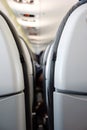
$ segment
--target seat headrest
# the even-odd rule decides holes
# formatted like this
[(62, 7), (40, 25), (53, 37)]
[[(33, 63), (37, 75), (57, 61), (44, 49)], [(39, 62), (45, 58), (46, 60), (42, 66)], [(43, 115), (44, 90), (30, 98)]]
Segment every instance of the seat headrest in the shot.
[(78, 92), (87, 93), (87, 3), (86, 3), (84, 4), (83, 4), (77, 8), (71, 13), (66, 22), (60, 38), (59, 44), (57, 50), (57, 57), (55, 67), (55, 88), (60, 90), (67, 91), (74, 91)]
[(8, 21), (8, 19), (1, 11), (0, 13), (0, 96), (6, 95), (14, 93), (16, 93), (23, 90), (24, 89), (24, 85), (23, 76), (22, 68), (20, 60), (20, 58), (17, 46), (16, 40), (14, 36), (10, 27), (10, 21)]

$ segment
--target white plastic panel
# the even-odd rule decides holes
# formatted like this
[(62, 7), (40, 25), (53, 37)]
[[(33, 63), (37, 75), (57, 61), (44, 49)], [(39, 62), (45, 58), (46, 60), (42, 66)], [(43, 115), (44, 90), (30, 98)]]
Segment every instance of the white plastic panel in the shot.
[(73, 95), (75, 96), (63, 94), (57, 93), (55, 91), (54, 96), (54, 130), (86, 130), (87, 128), (87, 96), (81, 96)]
[(87, 92), (87, 4), (84, 4), (76, 9), (69, 17), (65, 26), (62, 34), (61, 37), (59, 44), (57, 53), (57, 57), (55, 67), (55, 88), (63, 90), (67, 90), (81, 92)]
[(23, 76), (22, 67), (20, 61), (20, 59), (17, 47), (11, 31), (10, 30), (6, 22), (0, 14), (0, 95), (5, 95), (13, 93), (20, 91), (24, 89), (24, 85)]
[(0, 98), (0, 130), (26, 130), (26, 126), (25, 113), (25, 106), (24, 108), (25, 104), (24, 99), (24, 94), (22, 93), (23, 94), (14, 95), (16, 96), (11, 96), (7, 98)]

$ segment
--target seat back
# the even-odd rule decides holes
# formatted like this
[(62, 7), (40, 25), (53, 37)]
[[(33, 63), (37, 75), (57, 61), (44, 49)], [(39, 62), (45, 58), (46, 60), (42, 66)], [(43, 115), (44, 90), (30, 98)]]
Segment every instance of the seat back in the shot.
[(22, 37), (20, 37), (21, 43), (20, 45), (22, 50), (22, 54), (26, 63), (27, 70), (29, 83), (30, 89), (30, 95), (32, 92), (31, 99), (30, 103), (31, 101), (31, 107), (33, 103), (33, 97), (34, 99), (33, 95), (34, 97), (33, 93), (34, 89), (33, 91), (34, 81), (33, 82), (34, 78), (34, 67), (33, 69), (34, 65), (33, 67), (33, 61), (30, 50), (29, 49), (27, 45), (27, 44)]
[[(1, 96), (0, 115), (0, 128), (3, 130), (25, 130), (29, 129), (32, 130), (32, 115), (33, 89), (33, 70), (31, 58), (30, 54), (23, 39), (20, 40), (20, 39), (12, 24), (6, 16), (1, 12), (0, 13), (0, 22), (1, 34), (0, 38), (1, 42), (1, 49), (0, 53), (1, 53), (0, 57), (1, 61), (0, 70), (1, 77), (0, 75), (1, 80), (0, 82), (1, 86), (0, 88)], [(6, 118), (9, 117), (9, 120)]]
[(14, 36), (12, 33), (7, 21), (8, 18), (0, 11), (0, 129), (5, 130), (26, 130), (25, 107), (25, 103), (24, 88), (24, 82), (22, 66), (21, 64), (19, 52), (18, 50)]
[(54, 96), (54, 129), (57, 130), (55, 129), (65, 130), (63, 129), (72, 130), (78, 130), (76, 129), (82, 130), (86, 128), (87, 126), (86, 122), (85, 122), (87, 119), (87, 114), (86, 116), (87, 110), (87, 85), (87, 56), (86, 58), (87, 52), (87, 29), (86, 31), (87, 23), (86, 17), (87, 11), (87, 1), (86, 3), (81, 5), (73, 11), (69, 17), (68, 18), (63, 30), (60, 40), (57, 52), (57, 56), (55, 66), (55, 74), (54, 85), (55, 89)]
[(47, 93), (46, 95), (47, 92), (46, 87), (47, 89), (46, 84), (46, 68), (47, 60), (49, 52), (51, 45), (48, 45), (44, 53), (43, 62), (43, 78), (44, 76), (43, 84), (44, 94), (44, 98), (45, 104), (47, 107), (48, 102), (47, 104), (48, 101), (47, 100)]
[[(50, 76), (53, 75), (53, 71), (52, 71), (49, 69), (53, 66), (49, 66), (51, 65), (51, 59), (50, 61), (52, 54), (52, 50), (54, 46), (54, 42), (52, 43), (50, 43), (52, 44), (48, 46), (45, 52), (43, 60), (43, 77), (44, 77), (43, 81), (44, 85), (43, 83), (44, 95), (45, 105), (47, 110), (48, 118), (49, 116), (48, 120), (48, 124), (50, 124), (51, 121), (52, 123), (53, 118), (53, 114), (52, 113), (53, 109), (54, 108), (49, 106), (53, 104), (53, 100), (54, 99), (50, 98), (50, 94), (52, 97), (53, 90), (52, 88), (50, 92), (49, 89), (49, 85), (53, 84), (52, 80), (53, 82), (53, 80), (50, 79)], [(49, 127), (49, 129), (51, 129), (53, 128), (53, 123), (47, 127)]]
[[(32, 125), (32, 113), (34, 101), (34, 81), (35, 83), (34, 79), (35, 75), (34, 70), (33, 59), (31, 58), (33, 58), (30, 51), (28, 45), (27, 47), (27, 43), (23, 40), (24, 39), (20, 37), (21, 42), (20, 47), (22, 52), (23, 60), (23, 68), (24, 72), (25, 86), (25, 92), (26, 98), (25, 96), (26, 102), (26, 107), (27, 105), (26, 110), (28, 113), (30, 109), (30, 124), (31, 130), (33, 128)], [(29, 117), (29, 112), (28, 115)], [(27, 123), (29, 124), (28, 121)], [(29, 118), (28, 116), (27, 118)]]
[[(85, 101), (82, 102), (78, 101), (78, 105), (77, 105), (73, 103), (73, 105), (72, 109), (70, 109), (74, 111), (72, 113), (69, 109), (72, 107), (69, 107), (69, 105), (70, 101), (74, 102), (78, 100), (72, 100), (72, 99), (68, 101), (64, 100), (64, 96), (60, 96), (57, 94), (62, 93), (75, 94), (77, 95), (82, 94), (82, 95), (86, 94), (87, 90), (86, 85), (87, 83), (86, 76), (87, 78), (86, 73), (87, 69), (86, 68), (87, 64), (86, 53), (87, 55), (86, 47), (87, 49), (86, 40), (86, 32), (87, 34), (86, 28), (87, 24), (86, 21), (87, 5), (87, 1), (85, 0), (86, 1), (81, 1), (79, 2), (74, 6), (72, 8), (67, 14), (63, 20), (63, 21), (60, 26), (57, 33), (53, 48), (51, 51), (50, 61), (52, 61), (49, 63), (51, 73), (48, 73), (47, 78), (49, 83), (48, 90), (48, 111), (51, 111), (49, 117), (51, 116), (51, 113), (53, 113), (53, 118), (55, 119), (49, 120), (49, 122), (50, 130), (57, 129), (62, 130), (66, 129), (68, 130), (72, 130), (81, 129), (79, 130), (85, 129), (86, 125), (84, 122), (87, 118), (85, 115), (87, 107), (87, 105), (84, 103)], [(81, 110), (80, 116), (79, 115), (76, 119), (76, 121), (74, 117), (73, 118), (69, 117), (68, 112), (68, 110), (70, 115), (70, 111), (71, 113), (70, 117), (71, 116), (75, 115), (78, 110), (80, 111)], [(81, 119), (82, 113), (85, 116)], [(79, 120), (80, 122), (82, 121), (81, 125), (78, 124)], [(81, 102), (81, 105), (80, 104), (81, 109), (79, 109), (79, 105)], [(85, 105), (85, 108), (81, 106), (83, 104)], [(49, 102), (53, 100), (53, 103)], [(47, 58), (47, 62), (49, 62), (49, 61)], [(62, 108), (66, 108), (65, 110)], [(81, 101), (84, 100), (83, 98)], [(84, 56), (85, 58), (85, 59), (83, 58)], [(52, 110), (53, 107), (53, 112)], [(72, 121), (72, 125), (71, 123)], [(69, 124), (70, 122), (70, 126)]]

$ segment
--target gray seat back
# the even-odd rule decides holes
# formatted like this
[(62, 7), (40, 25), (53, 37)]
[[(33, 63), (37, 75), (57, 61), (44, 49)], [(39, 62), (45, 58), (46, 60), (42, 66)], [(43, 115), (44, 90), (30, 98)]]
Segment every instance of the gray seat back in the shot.
[(76, 129), (82, 130), (86, 128), (87, 128), (87, 122), (86, 124), (87, 116), (87, 71), (87, 56), (86, 58), (87, 52), (87, 29), (86, 31), (87, 23), (86, 17), (87, 11), (87, 1), (86, 3), (81, 5), (73, 11), (69, 17), (68, 18), (63, 30), (60, 40), (57, 52), (57, 56), (55, 66), (55, 74), (54, 85), (55, 89), (54, 96), (54, 129), (57, 130), (55, 129), (66, 130), (64, 129), (71, 130), (78, 130)]
[[(1, 49), (1, 62), (0, 71), (2, 76), (1, 77), (1, 97), (5, 98), (6, 99), (7, 97), (11, 98), (10, 100), (6, 100), (5, 103), (6, 103), (5, 108), (6, 108), (4, 111), (3, 106), (4, 105), (1, 105), (2, 111), (1, 109), (0, 114), (2, 113), (1, 119), (3, 115), (3, 120), (0, 120), (1, 124), (0, 123), (2, 129), (5, 130), (9, 129), (10, 130), (24, 130), (28, 129), (32, 130), (32, 115), (33, 97), (34, 78), (34, 72), (32, 60), (29, 50), (24, 40), (21, 37), (21, 41), (15, 30), (13, 26), (7, 17), (1, 12), (0, 11), (1, 16), (0, 20), (1, 30), (1, 44), (2, 42)], [(10, 119), (12, 119), (10, 124), (9, 119), (6, 124), (6, 121), (4, 121), (3, 122), (4, 118), (7, 120), (6, 116), (4, 115), (6, 114), (8, 115), (9, 113), (8, 110), (13, 112), (12, 113)], [(7, 101), (9, 104), (13, 104), (11, 105), (7, 105)], [(8, 113), (6, 113), (6, 109), (7, 111)], [(6, 72), (7, 74), (7, 75), (5, 74)], [(15, 104), (15, 108), (14, 106)], [(3, 123), (5, 122), (5, 124)], [(1, 125), (2, 124), (4, 125)]]
[[(26, 95), (26, 100), (29, 100), (25, 103), (29, 103), (25, 105), (27, 105), (27, 109), (30, 109), (30, 125), (32, 130), (32, 115), (34, 100), (34, 70), (33, 61), (31, 60), (33, 60), (31, 56), (30, 51), (28, 47), (26, 42), (20, 37), (21, 42), (21, 46), (20, 44), (21, 48), (24, 62), (23, 60), (24, 63), (23, 64), (24, 68), (23, 66), (25, 74), (25, 76), (26, 86), (25, 84), (26, 88), (25, 92), (27, 96)], [(28, 90), (28, 94), (27, 92)]]
[[(67, 121), (67, 116), (64, 117), (65, 111), (62, 111), (63, 104), (61, 103), (66, 103), (61, 100), (64, 97), (60, 98), (56, 93), (63, 91), (61, 92), (63, 92), (67, 91), (71, 93), (76, 92), (84, 95), (86, 91), (86, 70), (86, 60), (87, 59), (83, 60), (83, 56), (84, 58), (86, 54), (86, 16), (87, 10), (86, 12), (87, 1), (85, 0), (86, 1), (81, 1), (79, 2), (74, 6), (72, 8), (67, 14), (60, 26), (57, 33), (53, 48), (51, 51), (50, 60), (51, 61), (47, 60), (48, 63), (49, 61), (50, 70), (48, 70), (52, 73), (48, 73), (47, 76), (49, 86), (48, 87), (48, 111), (50, 111), (48, 116), (50, 117), (52, 114), (53, 112), (53, 117), (51, 117), (55, 119), (49, 119), (49, 122), (50, 130), (57, 129), (61, 130), (68, 129), (72, 130), (72, 129), (76, 130), (76, 129), (81, 127), (81, 130), (85, 128), (86, 126), (86, 124), (82, 123), (84, 124), (84, 128), (82, 124), (82, 126), (78, 127), (79, 123), (77, 121), (77, 125), (73, 123), (74, 125), (74, 127), (68, 127), (69, 124), (67, 123), (67, 124), (66, 128), (64, 122), (63, 118), (64, 119), (68, 122), (69, 121), (69, 117)], [(81, 107), (81, 109), (79, 109), (82, 113), (83, 111), (85, 109)], [(75, 118), (72, 118), (71, 122), (73, 122)], [(77, 110), (79, 106), (78, 104), (76, 109)], [(76, 67), (79, 73), (77, 73), (76, 69)], [(76, 76), (74, 78), (74, 74), (76, 73)], [(71, 115), (75, 114), (73, 111)], [(62, 104), (61, 107), (59, 107), (60, 105), (58, 104)], [(84, 87), (83, 88), (83, 84), (85, 83)], [(70, 21), (70, 17), (72, 21), (73, 22)], [(80, 60), (80, 56), (82, 57)], [(81, 113), (81, 114), (79, 117), (83, 114)], [(83, 120), (87, 118), (85, 116), (85, 118)], [(72, 19), (71, 17), (73, 15)], [(70, 22), (72, 22), (71, 23), (67, 23)], [(67, 106), (66, 106), (67, 108), (69, 107)], [(82, 42), (84, 41), (85, 43)], [(77, 87), (76, 85), (77, 82)], [(54, 92), (54, 97), (53, 95)], [(68, 116), (68, 111), (67, 114)], [(67, 24), (67, 28), (66, 26)], [(67, 29), (67, 33), (66, 31)], [(63, 38), (62, 36), (63, 34)], [(79, 47), (79, 51), (78, 49)], [(85, 66), (84, 64), (85, 62)], [(82, 76), (81, 74), (82, 72)], [(53, 99), (53, 103), (52, 101)]]
[(48, 102), (47, 104), (47, 93), (46, 95), (47, 91), (46, 87), (47, 89), (46, 84), (46, 68), (47, 60), (49, 52), (51, 45), (48, 45), (44, 53), (43, 62), (43, 76), (44, 78), (43, 83), (44, 95), (45, 104), (47, 107)]
[(6, 16), (1, 12), (0, 13), (0, 129), (5, 130), (26, 130), (25, 107), (25, 103), (24, 88), (24, 82), (22, 66), (21, 64), (19, 52), (18, 50), (14, 36), (7, 22), (7, 18), (5, 19)]
[(31, 103), (31, 107), (33, 103), (33, 97), (34, 99), (33, 94), (34, 89), (33, 91), (34, 81), (33, 80), (34, 76), (33, 65), (32, 60), (33, 60), (31, 56), (30, 51), (28, 47), (26, 42), (20, 37), (21, 43), (20, 47), (21, 46), (23, 56), (26, 63), (28, 76), (29, 83), (30, 89), (30, 95), (32, 92), (31, 98), (31, 102), (30, 100)]

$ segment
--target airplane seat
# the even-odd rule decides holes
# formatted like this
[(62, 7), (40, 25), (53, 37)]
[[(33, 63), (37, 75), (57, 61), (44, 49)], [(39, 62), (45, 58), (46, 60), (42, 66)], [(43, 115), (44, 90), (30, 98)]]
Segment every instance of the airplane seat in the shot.
[[(32, 92), (31, 98), (31, 102), (30, 100), (31, 106), (33, 106), (34, 94), (34, 86), (35, 72), (35, 67), (33, 63), (33, 57), (29, 48), (27, 44), (22, 37), (19, 37), (21, 41), (21, 44), (20, 45), (22, 50), (22, 54), (24, 58), (25, 62), (26, 60), (27, 74), (29, 82), (30, 90), (30, 95)], [(25, 80), (26, 80), (26, 79), (25, 78)]]
[[(26, 96), (26, 100), (28, 99), (27, 103), (26, 101), (27, 109), (29, 109), (30, 106), (30, 112), (31, 114), (30, 115), (31, 121), (30, 119), (31, 125), (30, 123), (31, 129), (33, 129), (32, 122), (33, 118), (32, 120), (32, 115), (34, 103), (34, 97), (35, 97), (34, 93), (35, 83), (35, 79), (36, 75), (35, 68), (33, 61), (33, 57), (32, 53), (27, 44), (22, 37), (19, 37), (21, 42), (20, 47), (22, 52), (21, 53), (23, 57), (23, 63), (22, 61), (23, 65), (24, 74), (25, 76), (24, 75), (25, 83), (25, 88), (26, 86), (25, 92)], [(25, 110), (28, 111), (29, 111), (29, 110)], [(28, 94), (27, 92), (28, 90)]]
[[(23, 54), (23, 48), (21, 49), (22, 44), (23, 46), (23, 41), (21, 44), (19, 37), (16, 32), (13, 26), (7, 17), (0, 11), (0, 41), (1, 46), (0, 51), (0, 129), (3, 130), (23, 130), (32, 129), (32, 126), (31, 121), (32, 123), (31, 114), (31, 102), (29, 92), (30, 92), (29, 83), (28, 76), (30, 76), (28, 72), (29, 72), (29, 68), (28, 70), (24, 67), (28, 65), (25, 62), (25, 60)], [(25, 80), (26, 77), (26, 82)], [(29, 91), (27, 91), (28, 89)]]
[[(47, 60), (48, 58), (50, 63), (50, 53), (52, 49), (53, 45), (53, 43), (52, 43), (48, 45), (44, 53), (43, 62), (43, 80), (44, 78), (43, 83), (44, 95), (44, 99), (46, 107), (48, 106), (48, 100), (47, 96), (48, 98), (47, 94), (48, 96), (47, 92), (48, 93), (47, 89), (48, 87), (47, 88), (48, 84), (48, 80), (46, 80), (47, 76), (47, 74), (51, 73), (50, 72), (49, 69), (50, 67), (48, 66), (51, 64), (48, 63), (47, 65)], [(47, 71), (46, 72), (46, 70), (47, 70)]]
[[(49, 116), (48, 120), (48, 124), (49, 130), (52, 128), (52, 124), (50, 126), (50, 122), (53, 123), (51, 122), (53, 121), (49, 121), (53, 119), (53, 117), (52, 113), (49, 113), (53, 111), (52, 109), (51, 111), (52, 107), (51, 108), (50, 105), (49, 106), (50, 102), (52, 105), (53, 100), (52, 97), (50, 101), (49, 95), (53, 92), (53, 90), (52, 88), (50, 92), (49, 89), (49, 85), (53, 83), (48, 82), (53, 80), (50, 80), (50, 75), (53, 75), (53, 71), (51, 69), (50, 71), (51, 65), (51, 55), (52, 57), (51, 53), (52, 55), (52, 50), (54, 46), (54, 41), (52, 44), (48, 46), (45, 52), (43, 62), (43, 83), (44, 95), (45, 105), (47, 110), (48, 118)], [(49, 112), (49, 107), (50, 107), (50, 109), (50, 110)]]
[[(49, 126), (49, 130), (58, 130), (56, 129), (63, 130), (82, 130), (87, 128), (87, 100), (87, 56), (86, 58), (87, 52), (87, 28), (86, 30), (87, 24), (87, 0), (82, 0), (84, 1), (80, 1), (75, 5), (73, 6), (64, 18), (57, 32), (56, 38), (54, 42), (54, 44), (52, 48), (50, 48), (50, 56), (49, 60), (47, 57), (47, 64), (49, 64), (49, 74), (47, 68), (46, 70), (47, 76), (46, 80), (48, 80), (47, 92), (48, 106)], [(47, 84), (46, 82), (45, 80), (45, 84)], [(45, 66), (48, 68), (47, 65)]]
[(46, 51), (42, 51), (40, 54), (39, 62), (41, 66), (43, 66), (43, 62), (44, 52)]

